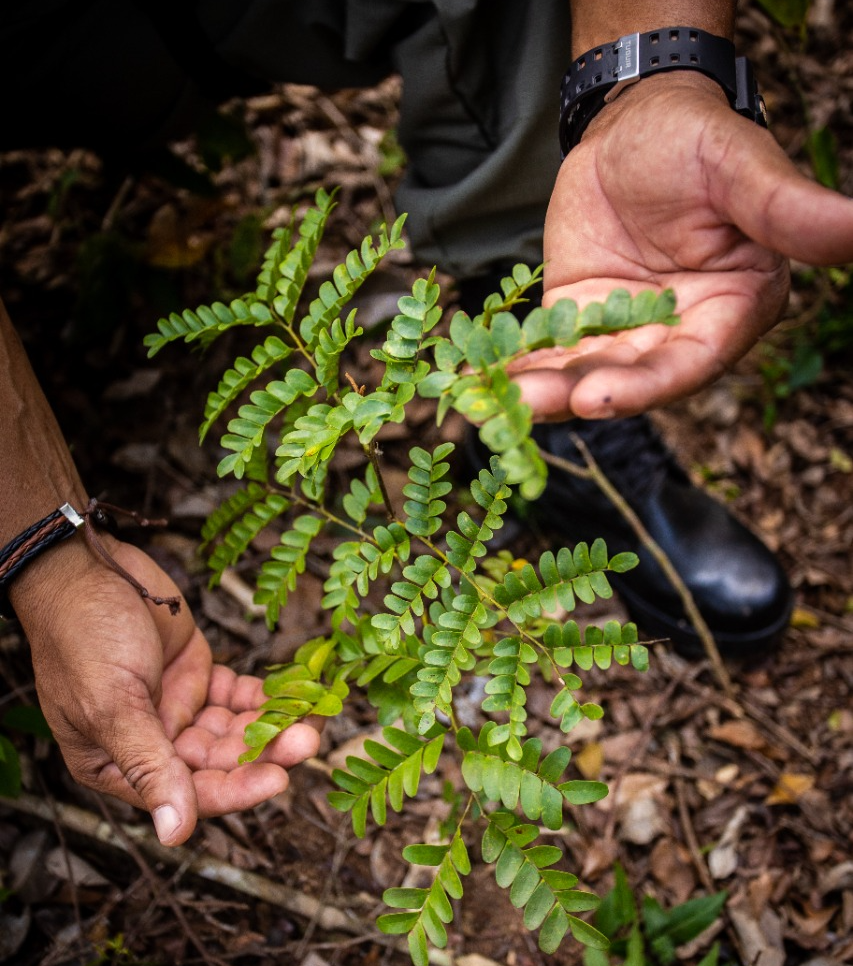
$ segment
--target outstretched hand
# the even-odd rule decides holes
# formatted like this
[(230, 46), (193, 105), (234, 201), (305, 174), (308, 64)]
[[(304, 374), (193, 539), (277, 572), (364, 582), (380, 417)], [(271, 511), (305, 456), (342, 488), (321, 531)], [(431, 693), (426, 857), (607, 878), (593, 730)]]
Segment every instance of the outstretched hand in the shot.
[(615, 335), (585, 339), (575, 350), (541, 350), (528, 356), (516, 370), (516, 379), (537, 420), (629, 416), (688, 395), (719, 377), (778, 321), (786, 305), (789, 285), (788, 257), (816, 265), (853, 261), (853, 201), (817, 185), (799, 173), (769, 132), (733, 112), (716, 83), (692, 71), (679, 71), (645, 80), (623, 93), (593, 121), (585, 137), (563, 162), (553, 193), (545, 228), (545, 306), (567, 297), (581, 305), (603, 300), (614, 287), (631, 291), (675, 289), (680, 324), (673, 327), (654, 325)]
[[(82, 542), (53, 552), (66, 554), (63, 580), (45, 580), (51, 596), (30, 593), (16, 606), (31, 644), (40, 703), (75, 780), (151, 812), (160, 842), (174, 846), (188, 839), (198, 819), (250, 808), (286, 789), (287, 769), (316, 753), (319, 742), (318, 730), (306, 724), (296, 724), (268, 746), (257, 762), (238, 766), (238, 756), (246, 749), (241, 736), (247, 723), (255, 719), (264, 697), (260, 679), (213, 665), (210, 648), (184, 603), (176, 617), (165, 607), (143, 601), (127, 582), (90, 557)], [(153, 593), (165, 596), (179, 593), (173, 583), (144, 552), (120, 543), (112, 550), (117, 561)], [(67, 555), (74, 554), (74, 569), (69, 570)]]

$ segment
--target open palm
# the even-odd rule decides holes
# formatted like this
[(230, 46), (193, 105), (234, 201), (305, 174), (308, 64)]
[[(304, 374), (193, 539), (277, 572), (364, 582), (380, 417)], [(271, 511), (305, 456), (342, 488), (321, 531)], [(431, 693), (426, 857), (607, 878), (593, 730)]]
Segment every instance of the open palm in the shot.
[[(83, 559), (62, 584), (55, 581), (48, 608), (29, 607), (21, 617), (31, 644), (40, 703), (75, 780), (151, 812), (160, 840), (171, 846), (187, 840), (198, 819), (251, 808), (287, 788), (287, 770), (317, 752), (319, 731), (299, 722), (269, 745), (257, 761), (240, 766), (238, 758), (246, 748), (242, 737), (245, 726), (257, 718), (259, 706), (265, 701), (262, 680), (213, 664), (210, 647), (184, 604), (177, 615), (141, 599), (133, 587), (101, 564)], [(148, 556), (128, 544), (116, 544), (113, 551), (118, 562), (155, 593), (172, 596), (179, 590)], [(85, 544), (71, 549), (87, 555)]]
[(590, 418), (631, 415), (689, 394), (718, 377), (777, 322), (787, 303), (790, 256), (815, 265), (853, 260), (853, 202), (802, 177), (769, 133), (733, 112), (715, 83), (692, 72), (677, 72), (645, 81), (623, 94), (596, 119), (581, 144), (566, 159), (557, 178), (545, 226), (545, 305), (570, 297), (580, 304), (603, 300), (613, 288), (675, 290), (681, 323), (676, 327), (651, 326), (611, 336), (586, 339), (576, 350), (544, 350), (527, 357), (517, 378), (538, 419), (562, 419), (574, 415)]

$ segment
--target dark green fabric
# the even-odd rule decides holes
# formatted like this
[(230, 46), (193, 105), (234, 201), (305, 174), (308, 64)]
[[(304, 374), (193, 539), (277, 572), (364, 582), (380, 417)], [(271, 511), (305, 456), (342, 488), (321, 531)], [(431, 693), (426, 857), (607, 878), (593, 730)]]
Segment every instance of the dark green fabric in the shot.
[(463, 278), (481, 274), (496, 264), (519, 260), (534, 264), (541, 261), (541, 237), (546, 207), (559, 163), (556, 135), (560, 82), (569, 58), (570, 18), (566, 0), (292, 0), (255, 0), (220, 49), (225, 57), (247, 69), (283, 80), (296, 80), (321, 86), (359, 86), (372, 68), (376, 79), (394, 70), (404, 78), (399, 136), (410, 162), (396, 200), (399, 210), (409, 212), (408, 230), (416, 258)]
[(194, 11), (204, 32), (192, 57), (178, 57), (187, 33), (187, 18), (169, 35), (160, 0), (31, 0), (0, 12), (0, 80), (5, 116), (0, 131), (0, 147), (58, 144), (90, 146), (109, 154), (133, 156), (151, 146), (189, 131), (192, 121), (211, 106), (211, 74), (204, 70), (205, 57), (221, 59), (241, 76), (313, 84), (326, 89), (369, 86), (396, 70), (404, 78), (399, 137), (410, 161), (397, 199), (399, 210), (409, 212), (408, 228), (416, 258), (464, 278), (480, 274), (499, 262), (540, 262), (542, 222), (558, 164), (556, 137), (559, 84), (569, 53), (568, 0), (229, 0), (200, 0)]

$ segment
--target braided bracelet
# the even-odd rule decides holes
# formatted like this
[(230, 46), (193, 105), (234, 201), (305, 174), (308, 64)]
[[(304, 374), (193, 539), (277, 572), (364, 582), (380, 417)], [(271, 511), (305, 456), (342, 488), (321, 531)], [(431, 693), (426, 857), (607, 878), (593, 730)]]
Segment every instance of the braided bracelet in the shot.
[(151, 600), (155, 604), (166, 604), (173, 615), (177, 614), (180, 608), (180, 597), (161, 597), (153, 595), (114, 559), (98, 537), (93, 522), (104, 525), (108, 522), (107, 510), (131, 516), (140, 526), (162, 526), (165, 521), (147, 519), (134, 512), (126, 510), (92, 499), (84, 510), (78, 513), (70, 504), (66, 503), (16, 536), (0, 550), (0, 616), (10, 619), (16, 617), (8, 597), (8, 586), (32, 560), (56, 544), (69, 538), (82, 527), (87, 544), (106, 564), (134, 587), (142, 598)]

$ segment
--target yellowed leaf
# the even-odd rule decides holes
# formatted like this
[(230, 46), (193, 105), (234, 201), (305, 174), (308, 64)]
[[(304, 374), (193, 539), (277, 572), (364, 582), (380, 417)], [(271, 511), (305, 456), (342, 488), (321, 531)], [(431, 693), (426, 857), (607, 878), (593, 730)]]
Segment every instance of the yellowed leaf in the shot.
[(793, 610), (790, 622), (792, 627), (800, 628), (815, 629), (821, 626), (820, 618), (812, 612), (803, 608), (797, 607)]
[(775, 787), (765, 800), (765, 804), (772, 805), (785, 805), (796, 804), (803, 794), (813, 788), (815, 781), (814, 776), (800, 773), (783, 772), (780, 777)]
[(853, 472), (853, 460), (847, 453), (840, 449), (833, 447), (830, 452), (830, 465), (835, 469), (847, 474)]
[(590, 780), (597, 780), (600, 776), (604, 761), (604, 753), (601, 744), (597, 742), (593, 742), (588, 744), (573, 756), (573, 761), (585, 779)]
[(147, 262), (153, 266), (171, 269), (185, 268), (196, 264), (205, 257), (215, 240), (212, 233), (200, 230), (192, 225), (194, 218), (187, 216), (182, 216), (173, 205), (165, 205), (154, 214), (148, 227), (147, 250)]

